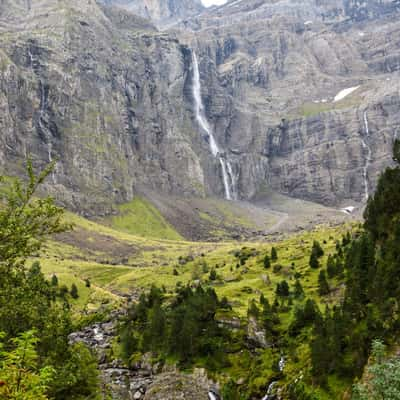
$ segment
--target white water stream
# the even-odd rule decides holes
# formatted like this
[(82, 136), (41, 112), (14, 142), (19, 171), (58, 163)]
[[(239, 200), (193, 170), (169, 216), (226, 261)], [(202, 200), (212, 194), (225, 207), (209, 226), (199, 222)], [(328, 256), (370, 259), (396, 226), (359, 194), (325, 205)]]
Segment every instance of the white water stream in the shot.
[[(279, 381), (273, 381), (273, 383), (272, 381), (268, 387), (267, 392), (267, 394), (261, 399), (264, 400), (269, 400), (271, 399), (273, 394), (274, 388), (278, 382)], [(285, 367), (286, 363), (284, 356), (281, 356), (280, 361), (279, 359), (278, 367), (280, 372), (284, 372), (283, 371)]]
[(269, 386), (267, 392), (267, 394), (261, 399), (264, 400), (269, 400), (272, 394), (274, 387), (277, 383), (277, 381), (273, 381)]
[(369, 191), (368, 170), (371, 162), (372, 154), (371, 148), (366, 140), (369, 136), (369, 125), (367, 111), (366, 109), (363, 114), (363, 118), (365, 134), (365, 138), (361, 137), (363, 148), (367, 149), (367, 157), (363, 170), (363, 174), (365, 193), (365, 201), (367, 201), (369, 197)]
[(201, 86), (199, 68), (196, 52), (192, 51), (193, 77), (193, 94), (195, 105), (195, 112), (196, 118), (202, 130), (206, 132), (208, 139), (211, 152), (213, 157), (217, 158), (221, 166), (225, 196), (226, 200), (232, 200), (236, 198), (236, 179), (234, 175), (232, 166), (226, 156), (221, 150), (215, 138), (211, 128), (206, 118), (203, 102), (201, 96)]
[[(53, 160), (52, 155), (52, 138), (51, 134), (46, 126), (44, 126), (43, 121), (45, 116), (47, 105), (47, 98), (44, 86), (41, 79), (39, 78), (40, 102), (40, 107), (39, 114), (38, 123), (42, 132), (46, 135), (47, 146), (48, 160), (50, 164)], [(36, 74), (34, 69), (35, 59), (29, 48), (28, 53), (30, 60), (30, 64), (33, 74)], [(51, 174), (53, 183), (56, 183), (55, 172), (54, 169)]]

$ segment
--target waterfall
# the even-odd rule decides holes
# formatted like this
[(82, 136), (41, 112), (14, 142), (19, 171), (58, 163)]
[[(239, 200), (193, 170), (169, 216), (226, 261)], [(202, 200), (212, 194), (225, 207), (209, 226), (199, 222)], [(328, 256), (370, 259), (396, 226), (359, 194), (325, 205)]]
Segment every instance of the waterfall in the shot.
[(278, 364), (279, 370), (281, 373), (284, 370), (286, 363), (285, 359), (282, 355), (281, 357)]
[[(46, 137), (48, 158), (49, 163), (53, 162), (52, 153), (52, 136), (47, 127), (43, 125), (43, 120), (44, 120), (47, 107), (47, 96), (45, 92), (45, 88), (39, 76), (38, 75), (39, 81), (40, 101), (40, 105), (38, 123), (40, 129)], [(32, 73), (36, 75), (35, 69), (35, 65), (36, 61), (29, 47), (28, 52)], [(55, 171), (53, 170), (51, 174), (53, 183), (56, 183)], [(56, 164), (55, 168), (58, 166)]]
[(363, 148), (368, 150), (367, 151), (367, 158), (365, 164), (363, 168), (363, 174), (365, 193), (365, 201), (367, 201), (369, 197), (369, 190), (368, 171), (370, 164), (372, 156), (371, 148), (366, 140), (369, 136), (369, 125), (367, 113), (366, 109), (363, 114), (363, 118), (365, 134), (365, 138), (361, 138)]
[(226, 156), (221, 150), (215, 138), (211, 128), (207, 120), (201, 95), (201, 86), (199, 68), (196, 52), (192, 51), (193, 77), (193, 85), (192, 85), (196, 119), (203, 131), (207, 134), (210, 150), (214, 158), (217, 158), (221, 167), (225, 197), (228, 200), (232, 200), (236, 198), (236, 180), (231, 163), (229, 161)]
[[(272, 396), (274, 388), (278, 382), (279, 381), (272, 381), (268, 387), (267, 392), (267, 394), (261, 399), (264, 400), (269, 400), (273, 398), (273, 396)], [(279, 361), (278, 363), (278, 367), (280, 372), (284, 372), (283, 371), (285, 367), (286, 363), (284, 356), (281, 356)]]
[(45, 134), (47, 142), (48, 152), (48, 161), (52, 163), (52, 149), (51, 136), (46, 127), (43, 126), (43, 120), (47, 104), (46, 96), (44, 87), (41, 81), (39, 81), (40, 93), (40, 107), (39, 120), (39, 124), (41, 129)]
[(267, 392), (267, 394), (261, 399), (263, 400), (267, 400), (271, 399), (271, 397), (274, 387), (277, 383), (277, 381), (273, 381), (269, 386)]

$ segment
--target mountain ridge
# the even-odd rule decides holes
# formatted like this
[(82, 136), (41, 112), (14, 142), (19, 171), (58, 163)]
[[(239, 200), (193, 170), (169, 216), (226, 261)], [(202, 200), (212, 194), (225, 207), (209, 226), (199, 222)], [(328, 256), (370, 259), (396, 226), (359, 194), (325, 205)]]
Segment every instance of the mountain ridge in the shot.
[[(4, 116), (0, 123), (2, 132), (1, 167), (9, 175), (20, 170), (21, 160), (30, 153), (36, 165), (58, 159), (52, 181), (46, 188), (62, 204), (88, 215), (112, 214), (116, 203), (128, 202), (144, 189), (169, 195), (188, 197), (225, 196), (220, 163), (210, 152), (208, 139), (196, 120), (193, 93), (193, 50), (198, 58), (201, 97), (207, 119), (224, 157), (229, 160), (236, 181), (238, 198), (252, 201), (267, 188), (287, 195), (337, 207), (364, 203), (366, 187), (372, 191), (381, 170), (391, 163), (391, 144), (399, 129), (398, 68), (400, 58), (397, 2), (389, 1), (381, 4), (372, 0), (365, 4), (372, 14), (362, 19), (364, 7), (351, 2), (318, 2), (321, 12), (311, 0), (302, 8), (299, 3), (252, 1), (231, 2), (188, 18), (168, 30), (158, 31), (151, 22), (119, 8), (98, 5), (94, 3), (36, 1), (4, 3), (0, 6), (1, 51), (0, 104)], [(304, 20), (311, 12), (332, 15), (330, 22)], [(333, 101), (341, 90), (359, 86), (356, 91), (339, 101)], [(346, 13), (354, 16), (350, 21), (342, 16)], [(240, 17), (232, 20), (230, 13)]]

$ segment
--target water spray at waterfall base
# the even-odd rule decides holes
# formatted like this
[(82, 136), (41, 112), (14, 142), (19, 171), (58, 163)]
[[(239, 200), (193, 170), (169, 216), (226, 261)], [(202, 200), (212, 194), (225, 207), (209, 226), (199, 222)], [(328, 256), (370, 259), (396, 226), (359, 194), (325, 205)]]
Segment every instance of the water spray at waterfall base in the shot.
[(232, 200), (236, 199), (236, 184), (233, 172), (232, 164), (231, 164), (226, 155), (220, 148), (216, 140), (205, 115), (205, 111), (201, 95), (201, 87), (199, 67), (196, 53), (192, 50), (193, 80), (193, 84), (192, 86), (195, 110), (196, 120), (201, 128), (207, 135), (211, 152), (214, 158), (217, 158), (221, 167), (225, 197), (228, 200)]

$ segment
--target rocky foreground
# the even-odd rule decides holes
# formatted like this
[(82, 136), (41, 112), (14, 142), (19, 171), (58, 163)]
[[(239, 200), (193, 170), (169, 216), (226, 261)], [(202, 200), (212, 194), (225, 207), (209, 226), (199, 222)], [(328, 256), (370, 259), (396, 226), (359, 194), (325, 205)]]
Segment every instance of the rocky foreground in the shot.
[[(189, 374), (178, 371), (175, 366), (161, 366), (157, 364), (152, 364), (149, 356), (145, 356), (129, 369), (121, 360), (115, 359), (110, 361), (108, 356), (116, 335), (116, 322), (119, 314), (114, 314), (112, 320), (94, 324), (69, 336), (72, 343), (80, 342), (84, 343), (94, 351), (98, 356), (103, 388), (107, 388), (112, 394), (114, 400), (173, 400), (182, 399), (205, 400), (209, 399), (210, 390), (217, 391), (213, 382), (208, 379), (204, 369), (195, 369), (193, 373)], [(218, 399), (216, 393), (213, 398)]]

